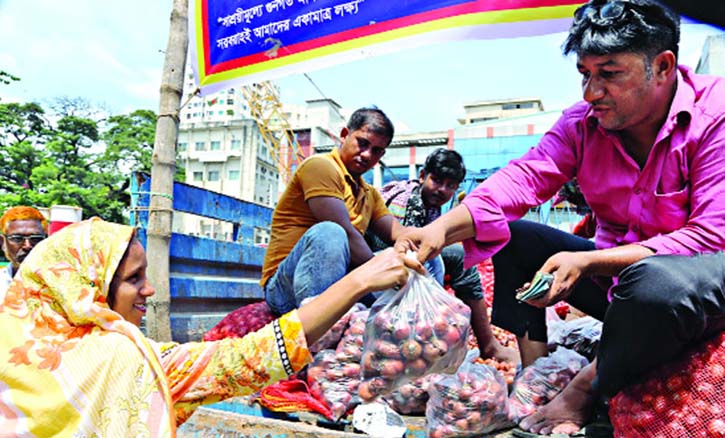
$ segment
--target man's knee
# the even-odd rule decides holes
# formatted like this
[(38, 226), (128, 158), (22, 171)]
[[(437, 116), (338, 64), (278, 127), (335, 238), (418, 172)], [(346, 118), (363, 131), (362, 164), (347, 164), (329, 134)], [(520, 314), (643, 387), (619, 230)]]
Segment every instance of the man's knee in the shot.
[(325, 221), (315, 224), (306, 232), (315, 235), (326, 236), (329, 238), (337, 238), (346, 237), (346, 233), (343, 227), (335, 222), (329, 221)]
[(349, 252), (349, 245), (347, 233), (343, 227), (335, 222), (325, 221), (314, 225), (305, 233), (305, 237), (309, 240), (308, 246), (312, 247), (317, 251), (320, 256), (325, 256), (328, 252), (336, 255), (341, 251)]
[(687, 284), (674, 267), (673, 262), (680, 262), (672, 258), (681, 256), (651, 256), (643, 259), (627, 267), (620, 273), (618, 285), (614, 290), (613, 297), (615, 301), (632, 305), (645, 306), (650, 309), (672, 310), (677, 306), (687, 302), (687, 295), (695, 291), (691, 284)]

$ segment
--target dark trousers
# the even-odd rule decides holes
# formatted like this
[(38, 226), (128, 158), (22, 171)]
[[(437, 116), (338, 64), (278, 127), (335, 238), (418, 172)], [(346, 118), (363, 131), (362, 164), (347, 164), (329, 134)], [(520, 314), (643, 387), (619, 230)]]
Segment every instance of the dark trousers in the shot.
[[(648, 257), (626, 268), (621, 272), (610, 303), (601, 282), (586, 278), (581, 280), (567, 301), (579, 309), (604, 322), (597, 358), (597, 388), (606, 396), (612, 396), (647, 370), (672, 359), (694, 342), (704, 339), (725, 329), (725, 256), (721, 253), (707, 255), (687, 256), (667, 255)], [(512, 241), (493, 258), (496, 280), (495, 286), (493, 323), (520, 336), (528, 332), (531, 339), (546, 341), (544, 311), (518, 302), (514, 299), (515, 289), (530, 280), (548, 257), (560, 251), (584, 251), (594, 249), (591, 242), (543, 225), (524, 221), (510, 223)]]
[(479, 300), (484, 298), (480, 274), (475, 266), (468, 269), (464, 269), (464, 257), (465, 253), (461, 244), (453, 244), (443, 248), (441, 254), (443, 261), (445, 274), (450, 276), (450, 285), (458, 298), (465, 301), (472, 300)]

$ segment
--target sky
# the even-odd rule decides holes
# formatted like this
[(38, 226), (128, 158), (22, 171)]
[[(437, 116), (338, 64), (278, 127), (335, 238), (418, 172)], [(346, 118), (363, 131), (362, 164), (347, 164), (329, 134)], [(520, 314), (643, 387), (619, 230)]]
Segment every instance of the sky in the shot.
[[(0, 87), (1, 101), (38, 102), (45, 105), (58, 97), (82, 97), (114, 114), (127, 113), (140, 108), (158, 111), (158, 92), (168, 36), (169, 18), (172, 0), (123, 0), (109, 1), (87, 0), (0, 0), (0, 69), (19, 77), (21, 81)], [(566, 35), (560, 33), (543, 36), (512, 39), (448, 42), (355, 61), (307, 73), (324, 95), (348, 109), (374, 104), (381, 108), (395, 121), (398, 132), (419, 132), (445, 130), (456, 126), (456, 119), (463, 116), (463, 104), (479, 100), (522, 97), (540, 97), (546, 110), (560, 110), (580, 99), (579, 78), (573, 57), (563, 57), (560, 47)], [(683, 24), (679, 63), (696, 67), (706, 36), (722, 33), (720, 29), (701, 24)], [(303, 74), (277, 80), (283, 102), (303, 104), (305, 100), (324, 97)]]

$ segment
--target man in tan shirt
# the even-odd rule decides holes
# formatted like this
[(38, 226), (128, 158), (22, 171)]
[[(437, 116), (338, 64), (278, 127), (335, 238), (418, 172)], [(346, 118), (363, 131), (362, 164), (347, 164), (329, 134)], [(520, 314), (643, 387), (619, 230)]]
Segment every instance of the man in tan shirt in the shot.
[(394, 135), (394, 127), (386, 115), (378, 108), (361, 108), (354, 112), (340, 135), (343, 144), (329, 153), (312, 156), (302, 162), (279, 201), (272, 218), (271, 238), (266, 254), (260, 283), (264, 289), (266, 301), (275, 313), (282, 314), (298, 307), (303, 299), (318, 295), (354, 268), (371, 258), (374, 254), (362, 236), (370, 226), (383, 239), (392, 243), (404, 228), (389, 212), (377, 190), (363, 180), (362, 175), (373, 167), (383, 156)]

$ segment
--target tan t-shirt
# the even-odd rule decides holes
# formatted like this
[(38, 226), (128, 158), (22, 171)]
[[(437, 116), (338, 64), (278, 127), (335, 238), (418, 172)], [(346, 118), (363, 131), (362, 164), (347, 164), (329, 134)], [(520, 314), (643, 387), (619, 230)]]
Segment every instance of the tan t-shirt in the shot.
[(306, 201), (315, 197), (326, 196), (343, 200), (348, 211), (351, 224), (363, 235), (369, 224), (390, 213), (386, 207), (382, 198), (377, 190), (360, 178), (357, 198), (352, 189), (359, 184), (348, 172), (341, 160), (336, 147), (331, 153), (311, 156), (303, 161), (296, 171), (276, 207), (273, 214), (270, 240), (265, 257), (260, 284), (264, 286), (269, 278), (276, 272), (278, 266), (291, 251), (294, 246), (305, 232), (319, 221), (315, 218)]

